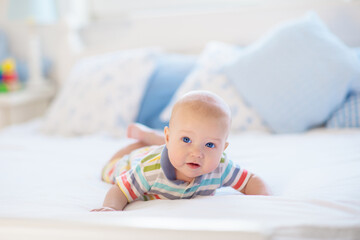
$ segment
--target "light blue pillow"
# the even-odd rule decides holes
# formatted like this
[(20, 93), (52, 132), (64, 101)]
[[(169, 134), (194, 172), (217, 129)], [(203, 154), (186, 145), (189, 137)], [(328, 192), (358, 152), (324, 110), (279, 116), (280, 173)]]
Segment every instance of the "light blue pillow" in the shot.
[(148, 81), (144, 96), (143, 97), (138, 116), (136, 121), (152, 128), (161, 129), (169, 123), (160, 120), (160, 114), (170, 101), (174, 93), (194, 67), (196, 62), (196, 57), (191, 55), (173, 54), (162, 54), (157, 60), (157, 65), (156, 69), (151, 77)]
[(300, 19), (288, 22), (279, 26), (261, 39), (245, 49), (242, 55), (231, 64), (225, 67), (223, 71), (231, 81), (233, 81), (237, 89), (247, 102), (260, 114), (271, 129), (276, 133), (282, 133), (301, 132), (313, 127), (324, 124), (331, 114), (344, 100), (350, 89), (360, 89), (360, 66), (356, 54), (352, 51), (335, 36), (327, 28), (315, 14), (311, 13)]
[(349, 95), (344, 104), (336, 111), (333, 114), (327, 122), (325, 127), (332, 128), (359, 128), (360, 126), (360, 92), (354, 92), (350, 94)]

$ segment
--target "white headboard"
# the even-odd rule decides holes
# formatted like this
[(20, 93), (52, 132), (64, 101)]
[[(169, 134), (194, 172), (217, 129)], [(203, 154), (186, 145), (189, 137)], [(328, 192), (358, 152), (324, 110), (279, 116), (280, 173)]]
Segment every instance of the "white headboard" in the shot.
[(58, 69), (58, 82), (62, 81), (76, 59), (81, 57), (115, 50), (151, 46), (159, 46), (170, 52), (189, 53), (200, 53), (207, 41), (215, 40), (242, 45), (247, 45), (253, 42), (278, 23), (291, 19), (300, 17), (310, 10), (316, 11), (332, 31), (350, 47), (360, 47), (360, 1), (330, 0), (276, 0), (268, 1), (262, 0), (256, 4), (244, 6), (240, 8), (218, 11), (202, 11), (172, 15), (168, 14), (136, 15), (138, 16), (129, 15), (117, 20), (107, 20), (94, 22), (79, 31), (79, 35), (84, 45), (83, 51), (69, 54), (64, 54), (55, 62), (62, 67)]
[(350, 46), (360, 46), (360, 1), (328, 0), (311, 0), (291, 1), (265, 1), (261, 4), (250, 5), (235, 9), (219, 11), (197, 12), (172, 15), (163, 15), (129, 16), (117, 22), (99, 22), (94, 25), (89, 26), (82, 31), (82, 35), (88, 49), (94, 51), (109, 48), (127, 48), (159, 45), (171, 51), (182, 52), (199, 52), (203, 48), (204, 44), (210, 40), (215, 40), (244, 45), (250, 44), (275, 25), (288, 19), (300, 17), (308, 11), (312, 10), (316, 11), (334, 33), (340, 37), (344, 42)]

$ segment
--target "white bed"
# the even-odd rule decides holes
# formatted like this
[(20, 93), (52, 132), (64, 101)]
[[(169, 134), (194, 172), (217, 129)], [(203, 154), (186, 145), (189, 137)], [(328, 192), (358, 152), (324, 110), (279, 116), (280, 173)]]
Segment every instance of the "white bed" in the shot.
[[(351, 82), (346, 75), (352, 68), (358, 77), (360, 65), (338, 71), (332, 63), (360, 62), (351, 51), (360, 46), (360, 2), (335, 0), (329, 1), (318, 0), (313, 5), (311, 1), (297, 1), (296, 6), (279, 1), (279, 5), (251, 5), (241, 9), (219, 12), (193, 13), (189, 15), (161, 16), (143, 16), (131, 18), (131, 28), (119, 30), (114, 39), (106, 37), (108, 32), (114, 32), (115, 23), (107, 28), (84, 29), (85, 36), (94, 38), (87, 50), (92, 55), (104, 50), (138, 48), (132, 50), (93, 57), (68, 68), (72, 73), (68, 79), (58, 79), (61, 89), (46, 116), (24, 124), (10, 127), (0, 131), (0, 239), (103, 239), (108, 238), (149, 239), (266, 239), (281, 240), (360, 239), (360, 116), (360, 77)], [(186, 91), (200, 88), (214, 91), (223, 97), (235, 111), (227, 152), (230, 158), (249, 170), (261, 176), (272, 189), (273, 196), (246, 196), (229, 189), (220, 189), (215, 196), (199, 197), (189, 200), (171, 200), (137, 201), (129, 205), (121, 212), (89, 212), (94, 208), (100, 207), (110, 185), (100, 181), (100, 172), (105, 162), (122, 146), (132, 141), (123, 137), (127, 124), (134, 121), (143, 96), (146, 92), (145, 84), (155, 67), (151, 59), (153, 55), (167, 58), (166, 51), (178, 53), (191, 52), (197, 54), (196, 66), (177, 89), (173, 86), (174, 99)], [(314, 9), (325, 23), (347, 46), (341, 45), (341, 50), (346, 51), (346, 58), (336, 58), (322, 65), (325, 76), (335, 82), (311, 88), (299, 84), (299, 89), (289, 96), (280, 96), (280, 103), (290, 103), (294, 94), (304, 93), (295, 106), (289, 104), (291, 110), (299, 110), (296, 114), (286, 111), (291, 119), (307, 122), (305, 126), (272, 134), (262, 120), (263, 116), (258, 109), (250, 107), (236, 89), (224, 76), (213, 74), (234, 59), (252, 54), (243, 46), (250, 44), (276, 23), (289, 19), (302, 17), (308, 9)], [(275, 52), (268, 65), (264, 64), (255, 73), (261, 72), (282, 58)], [(312, 67), (315, 63), (305, 58), (306, 70), (297, 75), (314, 70), (316, 77), (322, 77)], [(333, 128), (346, 118), (352, 128)], [(168, 120), (171, 104), (161, 113), (161, 120)], [(270, 85), (259, 84), (261, 91), (270, 92), (276, 84)], [(123, 81), (102, 78), (107, 74), (112, 77), (122, 75)], [(302, 111), (311, 105), (317, 105), (312, 114)], [(320, 61), (327, 61), (330, 48)], [(204, 34), (197, 36), (200, 28), (205, 26)], [(156, 45), (164, 48), (160, 50), (156, 48), (141, 48)], [(61, 60), (71, 64), (74, 59), (65, 58)], [(337, 91), (327, 91), (328, 84)], [(194, 59), (181, 56), (181, 61)], [(273, 107), (271, 112), (278, 112), (279, 107)], [(168, 34), (178, 28), (178, 34)], [(349, 96), (349, 86), (355, 87)], [(226, 30), (225, 25), (238, 31)], [(289, 69), (285, 68), (278, 71), (283, 73)], [(156, 23), (159, 28), (150, 28)], [(108, 80), (109, 85), (104, 84), (103, 80)], [(282, 93), (289, 93), (285, 87)], [(119, 71), (117, 61), (122, 66)], [(297, 80), (302, 82), (307, 76)], [(320, 114), (322, 118), (312, 118)], [(324, 113), (322, 106), (328, 108)]]
[(102, 135), (94, 135), (78, 138), (50, 137), (37, 133), (39, 121), (7, 129), (1, 133), (0, 140), (1, 157), (0, 238), (5, 239), (42, 239), (51, 238), (94, 239), (118, 235), (132, 239), (154, 235), (160, 239), (182, 239), (186, 238), (215, 239), (222, 237), (230, 239), (359, 239), (360, 232), (360, 130), (314, 130), (304, 134), (293, 134), (275, 135), (252, 133), (231, 136), (228, 153), (237, 162), (262, 176), (268, 183), (275, 195), (270, 197), (241, 195), (229, 189), (221, 189), (215, 196), (201, 197), (191, 200), (161, 200), (144, 202), (139, 201), (130, 205), (122, 212), (91, 213), (90, 210), (101, 205), (105, 193), (110, 186), (100, 181), (100, 170), (104, 162), (121, 146), (131, 140), (121, 140)]

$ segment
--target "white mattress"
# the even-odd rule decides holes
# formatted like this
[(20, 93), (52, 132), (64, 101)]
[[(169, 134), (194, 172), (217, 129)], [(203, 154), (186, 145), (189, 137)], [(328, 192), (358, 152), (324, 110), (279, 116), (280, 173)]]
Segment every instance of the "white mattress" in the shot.
[(55, 238), (92, 239), (120, 236), (132, 239), (154, 236), (158, 239), (180, 239), (193, 238), (204, 239), (251, 239), (360, 239), (360, 130), (330, 130), (322, 129), (303, 134), (281, 135), (271, 135), (252, 133), (230, 136), (230, 145), (227, 151), (230, 157), (244, 167), (263, 177), (272, 189), (274, 196), (246, 196), (229, 189), (221, 189), (215, 196), (201, 197), (190, 200), (157, 200), (145, 202), (139, 201), (128, 205), (124, 212), (89, 213), (91, 209), (101, 206), (105, 195), (110, 185), (100, 181), (100, 172), (103, 165), (115, 151), (129, 140), (111, 138), (104, 135), (94, 135), (85, 137), (67, 138), (41, 135), (37, 129), (39, 121), (28, 124), (12, 127), (0, 132), (0, 239), (41, 239)]

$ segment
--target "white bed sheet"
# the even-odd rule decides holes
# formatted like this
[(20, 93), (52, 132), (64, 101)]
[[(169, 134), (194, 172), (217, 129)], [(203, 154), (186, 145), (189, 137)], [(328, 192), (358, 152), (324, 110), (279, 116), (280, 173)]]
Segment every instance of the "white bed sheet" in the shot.
[(217, 239), (221, 236), (232, 239), (360, 239), (360, 130), (330, 130), (322, 129), (303, 134), (273, 135), (254, 133), (230, 136), (230, 145), (227, 151), (230, 157), (244, 167), (263, 177), (272, 189), (274, 196), (245, 196), (227, 188), (219, 190), (215, 196), (197, 198), (190, 200), (158, 200), (145, 202), (139, 201), (128, 205), (124, 212), (90, 213), (91, 209), (101, 206), (104, 197), (110, 185), (100, 181), (100, 172), (103, 165), (115, 151), (130, 140), (112, 138), (102, 134), (75, 138), (66, 138), (42, 135), (38, 131), (39, 120), (31, 123), (6, 129), (0, 133), (0, 238), (11, 236), (17, 238), (25, 236), (37, 239), (57, 236), (78, 239), (119, 236), (138, 238), (156, 234), (157, 239), (168, 239), (170, 235), (175, 239), (183, 239), (188, 236), (204, 239)]

